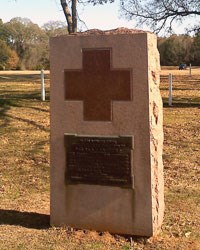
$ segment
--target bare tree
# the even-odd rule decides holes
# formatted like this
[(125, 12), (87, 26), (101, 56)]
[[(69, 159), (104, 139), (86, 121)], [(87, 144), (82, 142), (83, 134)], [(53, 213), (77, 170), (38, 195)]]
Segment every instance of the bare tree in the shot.
[(73, 29), (73, 25), (72, 25), (73, 23), (72, 18), (72, 14), (71, 14), (69, 6), (66, 0), (60, 0), (61, 5), (63, 9), (64, 14), (67, 22), (68, 28), (69, 35), (70, 34), (74, 32)]
[[(173, 24), (177, 21), (181, 23), (184, 21), (185, 17), (191, 16), (192, 17), (196, 17), (200, 15), (200, 0), (120, 0), (121, 9), (123, 14), (130, 20), (135, 18), (138, 25), (147, 24), (154, 32), (158, 33), (162, 30), (172, 31)], [(198, 22), (193, 28), (193, 30), (200, 31), (200, 26)]]
[[(103, 4), (109, 2), (111, 3), (115, 1), (113, 0), (60, 0), (61, 5), (67, 22), (68, 28), (68, 30), (69, 34), (78, 32), (77, 31), (77, 22), (78, 16), (77, 7), (77, 3), (80, 4), (94, 4), (92, 5)], [(70, 9), (71, 7), (71, 11)]]

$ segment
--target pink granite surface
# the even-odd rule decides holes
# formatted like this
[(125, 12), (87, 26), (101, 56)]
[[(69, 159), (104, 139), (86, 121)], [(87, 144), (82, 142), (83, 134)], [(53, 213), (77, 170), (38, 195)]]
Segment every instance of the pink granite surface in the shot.
[[(159, 56), (156, 43), (156, 38), (154, 34), (138, 31), (131, 32), (126, 29), (122, 32), (117, 31), (98, 34), (94, 32), (89, 32), (82, 35), (71, 35), (52, 38), (50, 43), (51, 77), (51, 195), (51, 224), (57, 226), (67, 225), (77, 228), (93, 229), (99, 231), (108, 231), (113, 233), (148, 236), (158, 234), (162, 223), (164, 208), (162, 150), (163, 139), (162, 116), (162, 103), (159, 88)], [(132, 136), (134, 143), (132, 158), (132, 171), (134, 178), (133, 188), (125, 188), (109, 186), (80, 184), (72, 185), (67, 184), (65, 179), (67, 162), (64, 134), (107, 136)], [(87, 50), (95, 51), (111, 50), (110, 69), (122, 72), (130, 72), (130, 82), (119, 80), (117, 94), (120, 92), (119, 87), (121, 85), (121, 92), (127, 93), (127, 87), (131, 92), (123, 98), (117, 99), (115, 94), (113, 102), (109, 98), (110, 110), (107, 106), (98, 108), (93, 97), (96, 89), (103, 98), (110, 91), (110, 87), (104, 93), (103, 89), (98, 90), (97, 86), (102, 81), (93, 79), (95, 88), (86, 95), (79, 96), (81, 91), (87, 90), (88, 86), (79, 74), (84, 71), (83, 54)], [(89, 101), (93, 98), (90, 104), (89, 119), (85, 111), (83, 98)], [(66, 78), (66, 72), (74, 72), (72, 76)], [(84, 88), (80, 88), (82, 79)], [(109, 85), (114, 84), (109, 79)], [(73, 89), (72, 83), (76, 78)], [(75, 76), (77, 71), (80, 76)], [(69, 95), (68, 86), (71, 90)], [(97, 72), (95, 76), (99, 77)], [(77, 87), (77, 78), (79, 82)]]

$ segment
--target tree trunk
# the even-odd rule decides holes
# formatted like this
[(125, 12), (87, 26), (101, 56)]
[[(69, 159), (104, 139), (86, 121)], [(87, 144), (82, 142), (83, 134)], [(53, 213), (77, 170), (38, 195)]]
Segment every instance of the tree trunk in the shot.
[(62, 8), (63, 8), (64, 15), (65, 15), (68, 26), (68, 30), (69, 34), (73, 33), (73, 23), (72, 16), (70, 12), (69, 7), (66, 1), (67, 0), (60, 0)]
[(72, 0), (72, 8), (71, 6), (72, 10), (72, 29), (75, 34), (77, 31), (77, 0)]

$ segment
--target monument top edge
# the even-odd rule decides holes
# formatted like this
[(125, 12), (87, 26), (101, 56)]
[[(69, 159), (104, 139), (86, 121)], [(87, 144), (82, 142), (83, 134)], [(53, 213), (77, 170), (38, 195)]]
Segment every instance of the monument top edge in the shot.
[(143, 30), (135, 29), (131, 29), (123, 27), (121, 27), (119, 28), (107, 30), (93, 29), (86, 30), (86, 31), (69, 34), (66, 35), (56, 36), (52, 38), (61, 37), (71, 37), (88, 36), (96, 36), (107, 35), (105, 36), (114, 35), (127, 35), (144, 34), (149, 34), (156, 35), (152, 32)]
[(136, 29), (131, 29), (123, 27), (121, 27), (119, 28), (107, 30), (93, 29), (92, 29), (81, 32), (75, 33), (70, 35), (78, 35), (76, 36), (83, 35), (107, 35), (124, 34), (128, 34), (145, 33), (152, 33), (152, 32)]

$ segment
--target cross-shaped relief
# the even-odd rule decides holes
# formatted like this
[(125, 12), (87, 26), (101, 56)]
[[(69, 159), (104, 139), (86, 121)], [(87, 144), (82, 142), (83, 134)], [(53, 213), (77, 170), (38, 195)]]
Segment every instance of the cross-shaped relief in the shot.
[(131, 90), (132, 86), (131, 81), (131, 75), (132, 73), (130, 69), (116, 69), (112, 68), (111, 54), (112, 50), (110, 49), (82, 49), (82, 69), (78, 70), (65, 70), (65, 100), (76, 101), (78, 100), (83, 101), (83, 113), (84, 120), (89, 121), (112, 121), (112, 109), (113, 101), (131, 101), (132, 99)]

